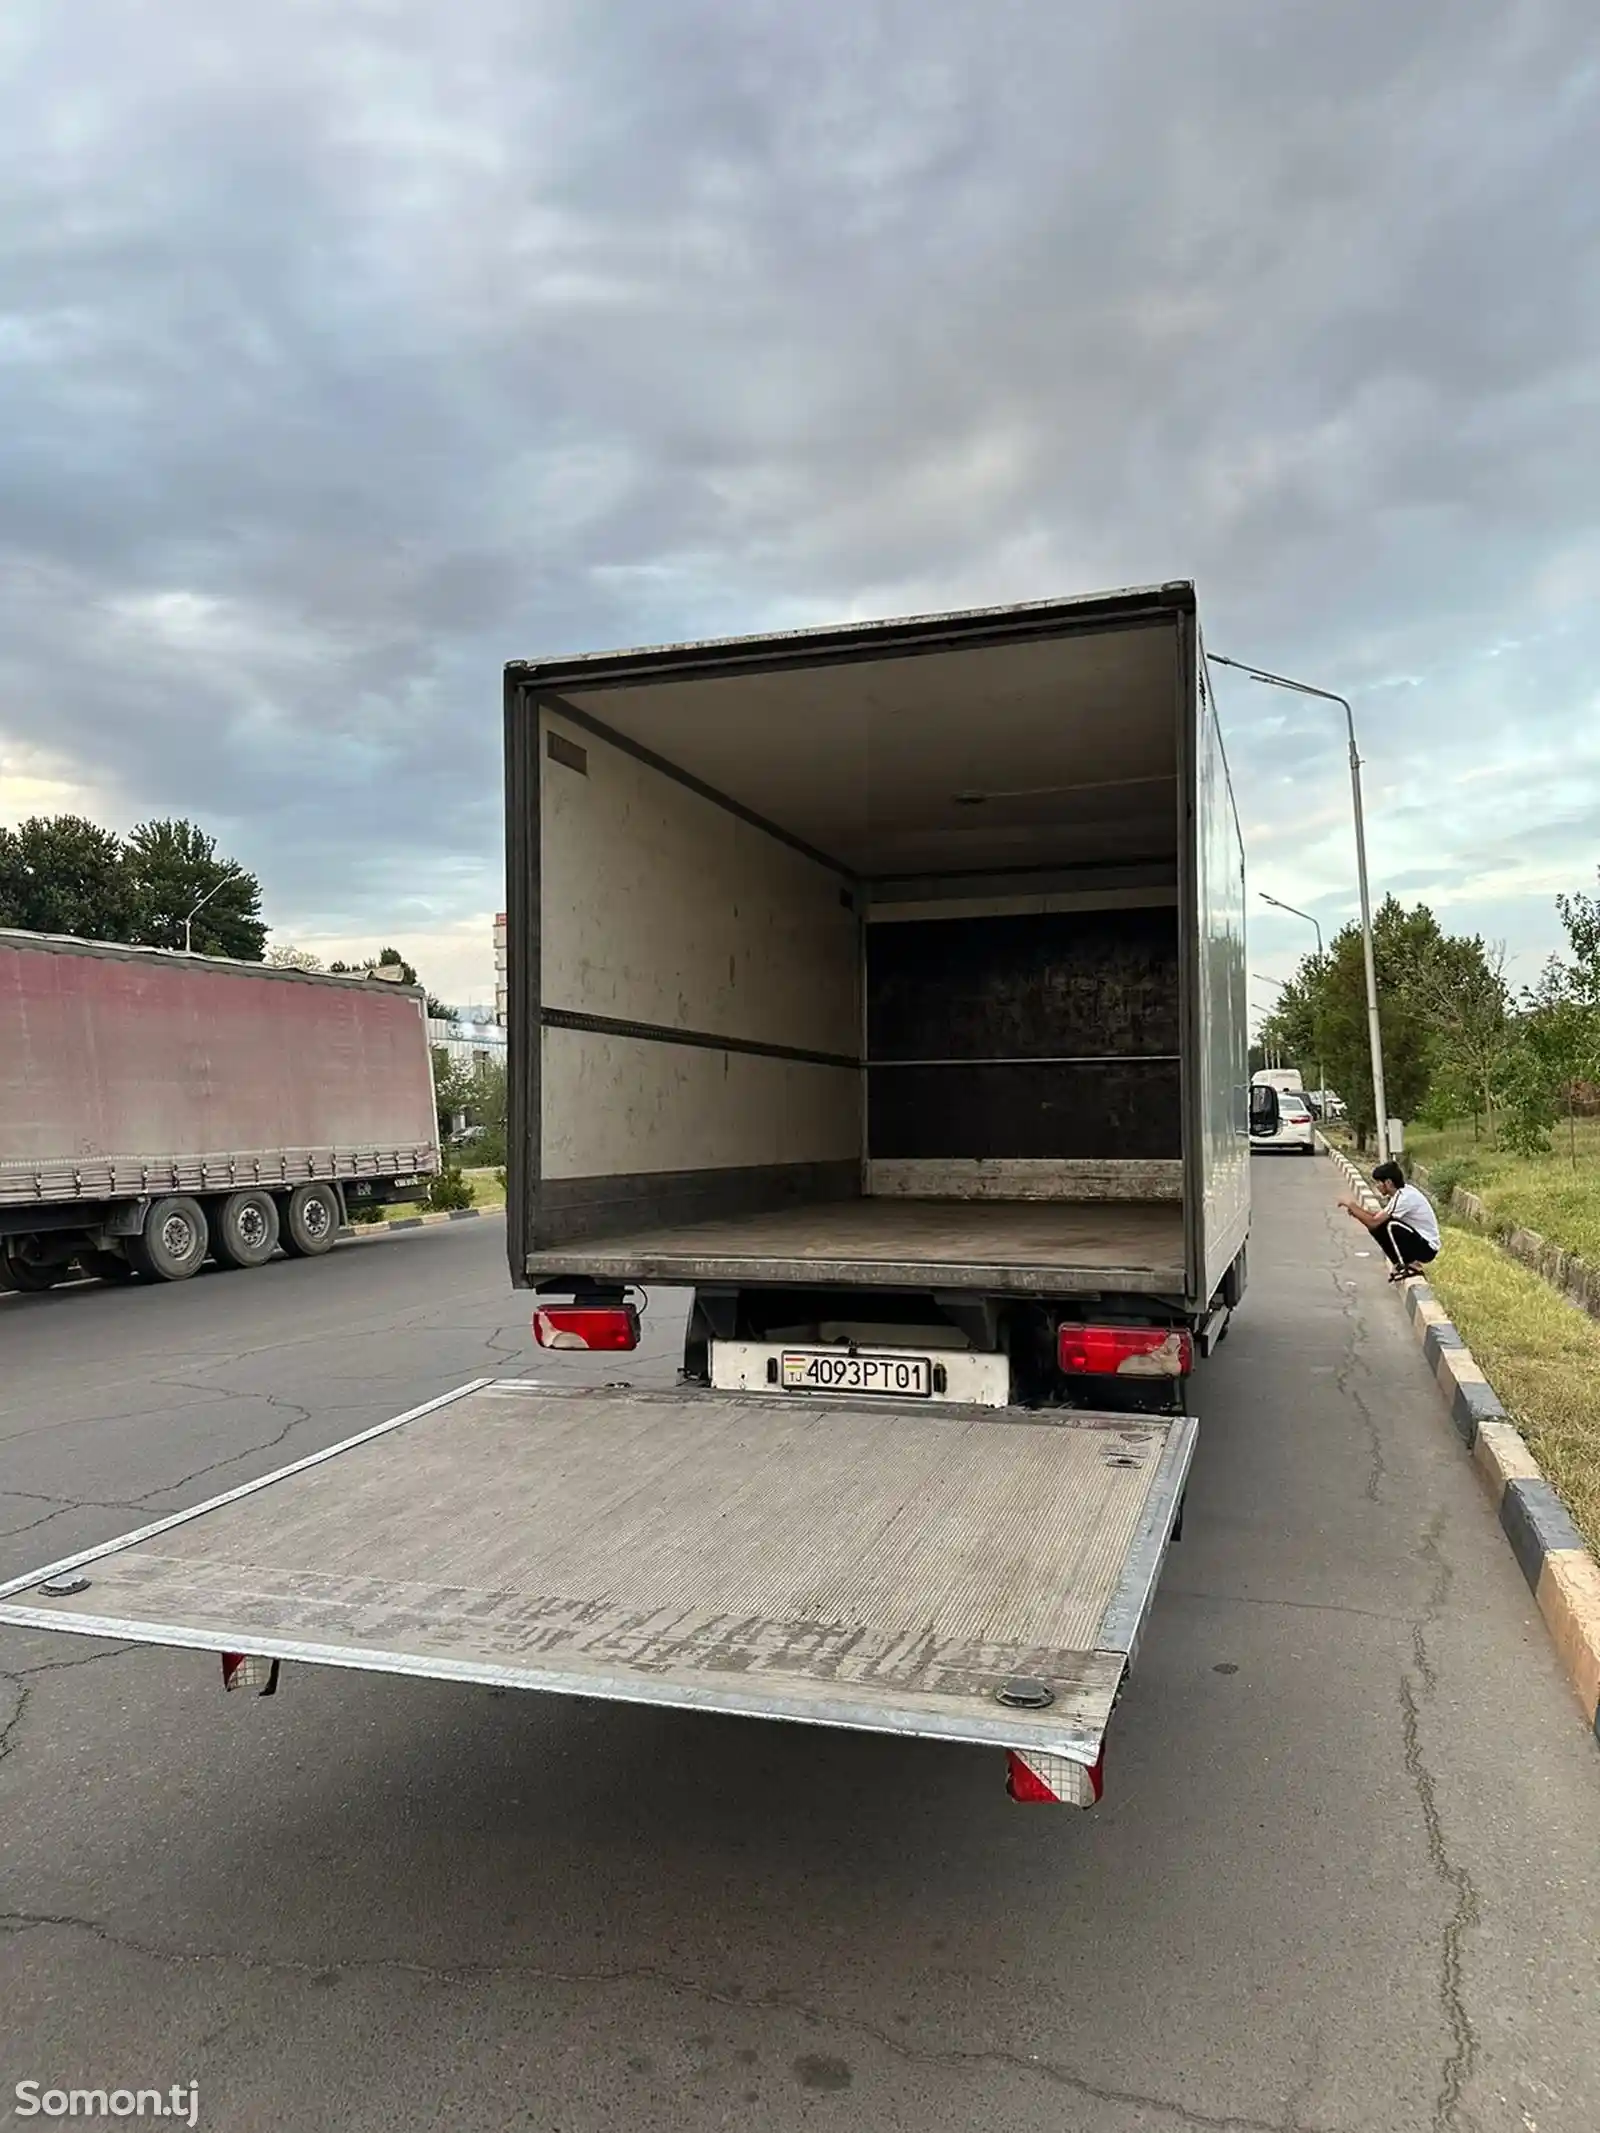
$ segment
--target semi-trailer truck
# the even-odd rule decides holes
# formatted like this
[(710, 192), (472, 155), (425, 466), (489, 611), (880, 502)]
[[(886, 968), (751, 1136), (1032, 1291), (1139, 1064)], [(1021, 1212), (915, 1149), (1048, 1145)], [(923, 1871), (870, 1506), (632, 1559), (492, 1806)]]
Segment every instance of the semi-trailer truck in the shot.
[(441, 1167), (424, 995), (411, 986), (18, 931), (0, 931), (0, 1286), (34, 1292), (54, 1287), (76, 1267), (107, 1281), (187, 1279), (208, 1261), (235, 1269), (261, 1265), (276, 1253), (315, 1257), (332, 1247), (351, 1203), (413, 1188)]

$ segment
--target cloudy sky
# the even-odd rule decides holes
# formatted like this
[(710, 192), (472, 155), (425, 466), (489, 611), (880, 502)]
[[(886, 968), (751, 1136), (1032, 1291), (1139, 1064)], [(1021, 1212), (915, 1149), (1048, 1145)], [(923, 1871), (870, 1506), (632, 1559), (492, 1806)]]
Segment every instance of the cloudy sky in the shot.
[[(492, 985), (488, 919), (500, 901), (499, 674), (505, 658), (1195, 577), (1212, 647), (1349, 693), (1366, 752), (1373, 882), (1507, 942), (1519, 978), (1555, 943), (1554, 892), (1593, 883), (1600, 846), (1600, 13), (1592, 0), (1037, 0), (588, 0), (284, 0), (253, 10), (202, 0), (11, 0), (0, 14), (0, 819), (73, 807), (120, 828), (149, 813), (193, 814), (261, 875), (276, 936), (327, 950), (399, 941), (446, 995), (481, 998)], [(1219, 682), (1255, 885), (1337, 923), (1354, 909), (1347, 785), (1337, 713), (1224, 675)], [(1251, 967), (1285, 975), (1310, 930), (1260, 908)]]

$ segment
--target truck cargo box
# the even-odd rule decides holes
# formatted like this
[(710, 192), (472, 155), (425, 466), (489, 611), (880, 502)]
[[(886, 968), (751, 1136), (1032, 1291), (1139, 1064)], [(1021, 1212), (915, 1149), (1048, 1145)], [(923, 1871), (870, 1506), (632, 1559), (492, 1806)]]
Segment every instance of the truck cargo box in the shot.
[(1191, 587), (1172, 586), (1099, 598), (531, 664), (507, 669), (511, 1137), (509, 1247), (514, 1280), (672, 1280), (1151, 1295), (1203, 1312), (1243, 1253), (1249, 1210), (1242, 856), (1219, 732), (1204, 680)]

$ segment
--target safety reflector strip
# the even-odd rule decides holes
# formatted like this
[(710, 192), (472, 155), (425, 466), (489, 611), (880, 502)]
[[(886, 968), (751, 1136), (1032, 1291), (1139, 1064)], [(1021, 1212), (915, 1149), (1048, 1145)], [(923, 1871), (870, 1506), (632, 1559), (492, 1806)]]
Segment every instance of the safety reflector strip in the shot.
[(1101, 1798), (1103, 1786), (1103, 1751), (1092, 1767), (1048, 1752), (1031, 1751), (1008, 1751), (1007, 1791), (1012, 1799), (1024, 1802), (1072, 1805), (1088, 1809)]
[(278, 1659), (234, 1653), (224, 1653), (221, 1658), (225, 1690), (253, 1690), (263, 1696), (275, 1695), (278, 1686), (280, 1663)]

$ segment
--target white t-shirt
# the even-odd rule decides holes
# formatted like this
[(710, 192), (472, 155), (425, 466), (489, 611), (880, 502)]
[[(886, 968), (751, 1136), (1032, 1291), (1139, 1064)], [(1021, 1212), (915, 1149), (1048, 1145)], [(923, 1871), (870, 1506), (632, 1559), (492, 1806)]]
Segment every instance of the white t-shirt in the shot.
[(1389, 1219), (1403, 1223), (1410, 1228), (1437, 1252), (1441, 1241), (1438, 1220), (1432, 1205), (1418, 1188), (1408, 1183), (1400, 1188), (1388, 1202), (1383, 1212)]

